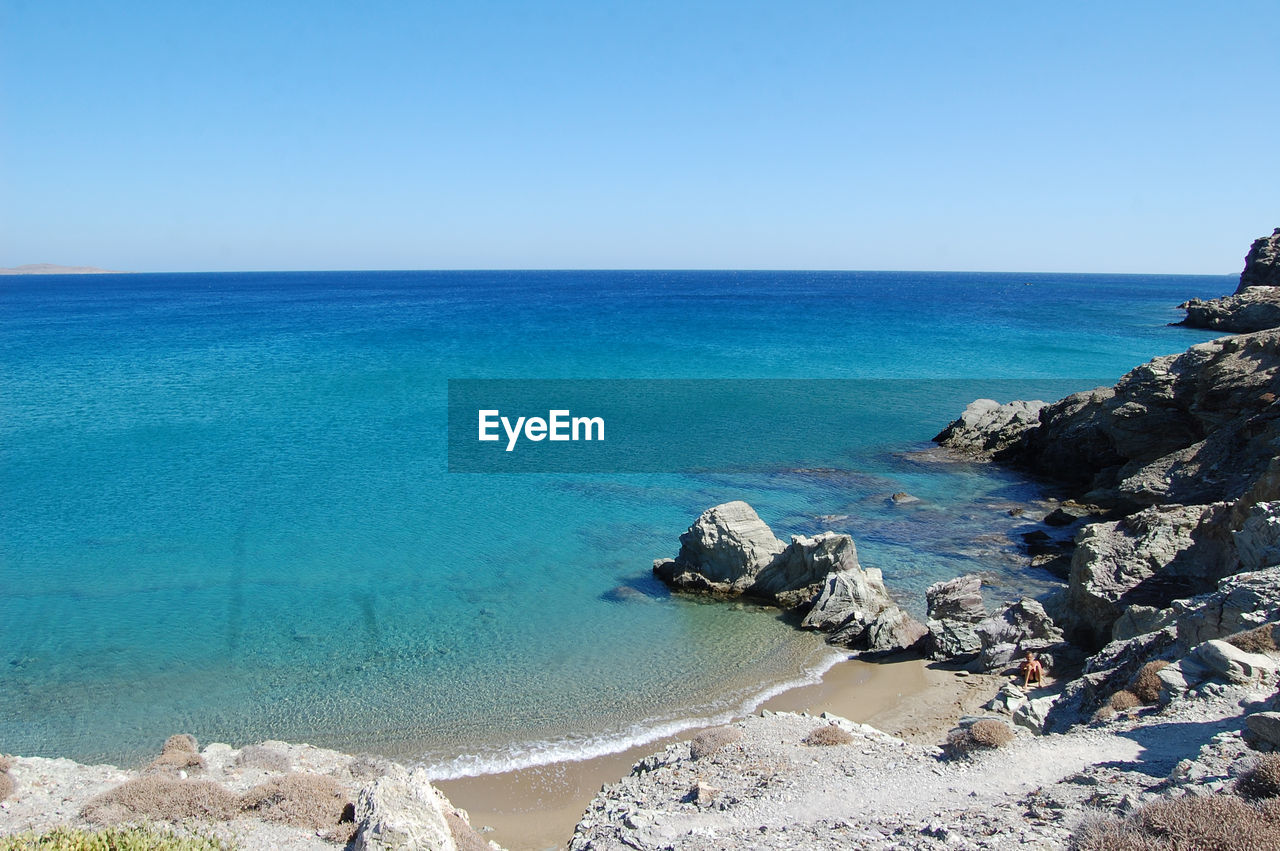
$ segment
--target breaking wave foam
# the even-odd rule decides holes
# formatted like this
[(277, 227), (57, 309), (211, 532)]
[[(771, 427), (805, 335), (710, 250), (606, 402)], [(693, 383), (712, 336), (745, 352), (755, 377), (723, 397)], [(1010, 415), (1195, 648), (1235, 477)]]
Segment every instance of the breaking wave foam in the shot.
[(423, 764), (431, 779), (435, 781), (502, 773), (557, 763), (582, 761), (621, 752), (693, 729), (721, 724), (750, 713), (767, 700), (791, 689), (818, 683), (833, 666), (850, 658), (847, 653), (833, 651), (798, 677), (769, 686), (737, 704), (704, 714), (672, 719), (651, 719), (631, 725), (624, 730), (596, 735), (521, 742), (490, 753), (464, 754), (447, 760)]

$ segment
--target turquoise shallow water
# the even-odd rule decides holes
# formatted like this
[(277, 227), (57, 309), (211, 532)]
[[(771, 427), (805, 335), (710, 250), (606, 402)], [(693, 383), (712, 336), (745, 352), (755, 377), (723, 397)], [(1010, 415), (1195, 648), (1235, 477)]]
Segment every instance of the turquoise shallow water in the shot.
[[(975, 546), (1000, 503), (1032, 497), (1035, 488), (999, 470), (922, 464), (906, 453), (919, 448), (972, 396), (1053, 396), (1112, 380), (1137, 363), (1213, 335), (1168, 326), (1181, 299), (1229, 292), (1235, 282), (1225, 277), (862, 273), (311, 273), (8, 278), (0, 286), (0, 751), (131, 762), (175, 730), (237, 743), (275, 737), (423, 760), (441, 777), (606, 751), (752, 704), (765, 691), (814, 675), (833, 654), (768, 611), (670, 597), (648, 577), (651, 558), (674, 554), (678, 534), (709, 504), (747, 498), (779, 534), (846, 531), (912, 607), (927, 583), (973, 568), (990, 571), (998, 594), (1036, 588), (1041, 580)], [(839, 464), (730, 474), (463, 475), (446, 473), (445, 390), (449, 378), (858, 378), (864, 409)], [(906, 395), (892, 379), (936, 379), (936, 392)], [(904, 489), (924, 499), (907, 512), (885, 504), (885, 495)]]

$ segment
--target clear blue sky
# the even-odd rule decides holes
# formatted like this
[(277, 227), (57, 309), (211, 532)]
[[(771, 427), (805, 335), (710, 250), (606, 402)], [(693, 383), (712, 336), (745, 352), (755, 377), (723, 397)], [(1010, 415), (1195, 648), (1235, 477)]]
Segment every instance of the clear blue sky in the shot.
[(1249, 242), (1280, 224), (1279, 4), (1266, 2), (715, 2), (461, 2), (77, 2), (0, 0), (0, 267), (43, 261), (143, 271), (355, 268), (762, 268), (1238, 272)]

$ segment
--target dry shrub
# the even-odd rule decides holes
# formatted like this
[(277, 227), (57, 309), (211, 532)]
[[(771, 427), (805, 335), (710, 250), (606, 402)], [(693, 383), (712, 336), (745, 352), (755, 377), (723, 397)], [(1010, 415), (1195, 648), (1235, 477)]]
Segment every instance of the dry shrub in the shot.
[(490, 851), (490, 847), (487, 841), (480, 836), (459, 814), (449, 808), (445, 810), (445, 819), (459, 851)]
[(1254, 653), (1263, 653), (1274, 652), (1278, 649), (1273, 630), (1274, 624), (1267, 624), (1262, 626), (1235, 634), (1224, 639), (1229, 643), (1244, 651)]
[(1116, 710), (1109, 705), (1103, 705), (1096, 710), (1092, 718), (1092, 723), (1105, 723), (1109, 722), (1115, 718), (1117, 714)]
[(1163, 684), (1158, 675), (1159, 671), (1168, 666), (1169, 662), (1162, 660), (1156, 660), (1145, 664), (1139, 671), (1134, 680), (1130, 690), (1143, 704), (1154, 705), (1159, 702)]
[(236, 765), (242, 767), (256, 768), (275, 772), (286, 773), (290, 771), (292, 767), (290, 758), (285, 752), (260, 745), (250, 745), (243, 748), (236, 757)]
[(12, 765), (11, 757), (4, 755), (0, 755), (0, 773), (8, 772)]
[(152, 775), (127, 781), (91, 799), (82, 809), (82, 816), (88, 820), (99, 823), (112, 823), (147, 818), (163, 821), (175, 822), (190, 818), (213, 820), (226, 820), (234, 817), (240, 808), (238, 797), (221, 785), (207, 780), (182, 780)]
[(1012, 732), (1008, 725), (1001, 721), (989, 719), (984, 719), (976, 722), (969, 727), (969, 734), (974, 743), (980, 747), (987, 748), (997, 748), (1005, 745), (1012, 741), (1014, 737)]
[(1006, 723), (992, 719), (982, 719), (966, 727), (952, 730), (948, 735), (946, 744), (952, 755), (962, 757), (967, 756), (978, 750), (988, 750), (997, 748), (1007, 744), (1013, 740), (1014, 734)]
[(1237, 792), (1244, 797), (1250, 799), (1272, 799), (1280, 796), (1280, 754), (1270, 753), (1259, 756), (1251, 767), (1241, 774), (1236, 785)]
[(247, 814), (266, 820), (316, 831), (339, 824), (350, 802), (337, 780), (327, 775), (293, 773), (266, 781), (251, 788), (240, 797), (239, 804)]
[(744, 736), (739, 728), (731, 726), (724, 726), (705, 730), (697, 734), (690, 742), (690, 752), (693, 759), (701, 759), (711, 755), (728, 745), (740, 741)]
[(1072, 838), (1071, 848), (1075, 851), (1155, 851), (1159, 849), (1212, 849), (1216, 851), (1258, 851), (1280, 847), (1280, 822), (1274, 809), (1260, 809), (1230, 795), (1188, 796), (1170, 801), (1158, 801), (1140, 808), (1123, 819), (1109, 819), (1082, 824)]
[(177, 734), (166, 740), (162, 749), (162, 753), (149, 765), (148, 770), (174, 772), (181, 770), (198, 770), (204, 768), (204, 763), (198, 752), (198, 745), (196, 739), (188, 734)]
[(151, 827), (106, 828), (97, 832), (63, 826), (41, 834), (25, 833), (0, 837), (0, 851), (229, 851), (233, 847), (214, 837), (183, 835), (159, 831)]
[(13, 778), (7, 773), (0, 773), (0, 802), (6, 799), (14, 792), (15, 784)]
[(854, 737), (849, 732), (834, 724), (827, 724), (816, 728), (803, 740), (804, 744), (815, 746), (834, 746), (850, 744), (854, 741)]
[(1135, 708), (1143, 704), (1133, 692), (1126, 690), (1121, 690), (1113, 694), (1109, 701), (1110, 707), (1118, 712), (1124, 711)]

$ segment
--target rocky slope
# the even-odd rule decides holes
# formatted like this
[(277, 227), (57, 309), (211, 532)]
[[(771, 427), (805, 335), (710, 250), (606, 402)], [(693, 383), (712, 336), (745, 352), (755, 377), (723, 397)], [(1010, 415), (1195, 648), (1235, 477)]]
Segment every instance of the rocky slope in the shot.
[(94, 828), (104, 825), (149, 823), (221, 838), (246, 849), (271, 848), (289, 851), (420, 848), (435, 851), (485, 851), (497, 848), (472, 830), (466, 813), (453, 807), (430, 783), (424, 773), (384, 760), (353, 756), (310, 746), (270, 741), (240, 749), (214, 743), (197, 752), (194, 738), (174, 735), (151, 765), (136, 771), (104, 765), (87, 766), (65, 759), (6, 757), (9, 792), (0, 801), (0, 835), (30, 831), (41, 832), (63, 825)]
[(1209, 300), (1193, 299), (1179, 305), (1188, 315), (1180, 324), (1192, 327), (1233, 332), (1249, 332), (1280, 327), (1280, 227), (1269, 237), (1261, 237), (1253, 243), (1247, 256), (1237, 289), (1234, 295)]
[(1037, 736), (1020, 729), (1007, 746), (951, 757), (940, 748), (914, 745), (838, 717), (785, 714), (757, 716), (674, 745), (639, 762), (628, 777), (601, 790), (577, 827), (569, 851), (611, 851), (615, 849), (791, 849), (1064, 848), (1080, 825), (1104, 815), (1121, 815), (1152, 801), (1231, 791), (1259, 754), (1245, 743), (1255, 736), (1250, 718), (1270, 718), (1266, 709), (1274, 699), (1271, 684), (1250, 683), (1179, 698), (1162, 709), (1139, 709), (1063, 735)]

